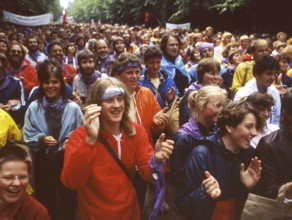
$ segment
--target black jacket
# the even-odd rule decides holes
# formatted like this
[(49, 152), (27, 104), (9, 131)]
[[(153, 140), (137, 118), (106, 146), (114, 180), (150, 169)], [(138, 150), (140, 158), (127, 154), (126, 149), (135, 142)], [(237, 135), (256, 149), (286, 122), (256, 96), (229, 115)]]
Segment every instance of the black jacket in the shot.
[(180, 173), (180, 181), (175, 183), (175, 205), (177, 213), (191, 219), (197, 219), (204, 220), (211, 219), (217, 200), (212, 200), (207, 194), (201, 182), (206, 178), (204, 172), (209, 171), (211, 175), (215, 177), (219, 183), (221, 191), (221, 195), (218, 200), (227, 200), (233, 198), (245, 198), (247, 191), (240, 180), (240, 164), (244, 163), (245, 167), (247, 168), (253, 155), (253, 148), (246, 149), (242, 149), (236, 154), (226, 149), (220, 135), (217, 134), (207, 137), (208, 141), (193, 148), (186, 161), (184, 169)]
[(292, 181), (292, 170), (291, 172), (292, 164), (292, 134), (289, 134), (280, 129), (262, 138), (259, 143), (256, 149), (255, 153), (259, 158), (262, 162), (262, 173), (260, 181), (257, 185), (256, 190), (257, 194), (267, 197), (275, 199), (277, 197), (279, 188), (284, 184), (288, 182)]

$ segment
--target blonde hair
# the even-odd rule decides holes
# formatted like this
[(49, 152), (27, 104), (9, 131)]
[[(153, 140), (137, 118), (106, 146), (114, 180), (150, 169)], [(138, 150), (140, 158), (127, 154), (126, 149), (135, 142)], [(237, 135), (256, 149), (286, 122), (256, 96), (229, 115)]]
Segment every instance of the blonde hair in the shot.
[(220, 99), (227, 98), (227, 92), (223, 89), (219, 88), (221, 87), (211, 85), (207, 85), (196, 91), (191, 92), (188, 98), (188, 106), (191, 111), (192, 115), (195, 117), (197, 117), (200, 111), (200, 110), (199, 106), (203, 106), (205, 108), (211, 98), (217, 98), (218, 100)]
[(127, 135), (130, 136), (135, 136), (136, 132), (136, 131), (132, 125), (131, 126), (129, 115), (130, 104), (130, 100), (129, 95), (125, 86), (122, 82), (115, 78), (111, 77), (106, 77), (108, 78), (101, 78), (96, 81), (92, 86), (89, 92), (86, 102), (87, 105), (94, 104), (102, 105), (100, 100), (107, 88), (111, 87), (112, 86), (116, 87), (121, 88), (125, 91), (123, 96), (125, 105), (125, 109), (122, 118), (120, 125), (121, 129), (124, 129)]

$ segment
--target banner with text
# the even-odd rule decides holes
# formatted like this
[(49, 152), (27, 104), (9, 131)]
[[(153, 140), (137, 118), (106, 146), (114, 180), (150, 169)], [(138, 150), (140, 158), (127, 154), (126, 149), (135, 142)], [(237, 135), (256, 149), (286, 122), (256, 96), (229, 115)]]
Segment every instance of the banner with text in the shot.
[(166, 23), (166, 28), (168, 29), (172, 29), (170, 30), (175, 29), (180, 29), (178, 28), (189, 30), (191, 26), (191, 23), (177, 24), (170, 23)]
[(22, 16), (8, 12), (8, 11), (3, 10), (3, 20), (9, 22), (20, 25), (27, 26), (35, 26), (46, 25), (50, 24), (51, 18), (51, 13), (35, 16)]

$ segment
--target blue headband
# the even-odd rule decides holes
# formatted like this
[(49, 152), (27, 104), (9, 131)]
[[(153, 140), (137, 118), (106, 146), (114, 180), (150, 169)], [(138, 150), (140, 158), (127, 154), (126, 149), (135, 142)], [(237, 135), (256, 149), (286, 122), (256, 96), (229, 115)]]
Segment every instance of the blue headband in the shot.
[(123, 65), (116, 69), (116, 73), (117, 71), (118, 73), (130, 68), (134, 68), (136, 67), (141, 68), (141, 66), (140, 62), (131, 62), (129, 63), (125, 64), (127, 65)]
[(201, 53), (204, 49), (208, 48), (214, 50), (214, 45), (212, 43), (204, 42), (200, 45), (199, 50)]

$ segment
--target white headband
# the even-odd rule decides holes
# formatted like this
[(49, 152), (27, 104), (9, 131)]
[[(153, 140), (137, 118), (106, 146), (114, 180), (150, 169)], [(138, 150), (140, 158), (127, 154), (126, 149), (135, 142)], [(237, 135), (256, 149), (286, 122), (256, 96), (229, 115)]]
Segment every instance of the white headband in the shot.
[(101, 95), (100, 101), (101, 101), (111, 98), (115, 96), (120, 96), (124, 95), (124, 90), (121, 88), (108, 88), (108, 90), (107, 88), (102, 96)]

